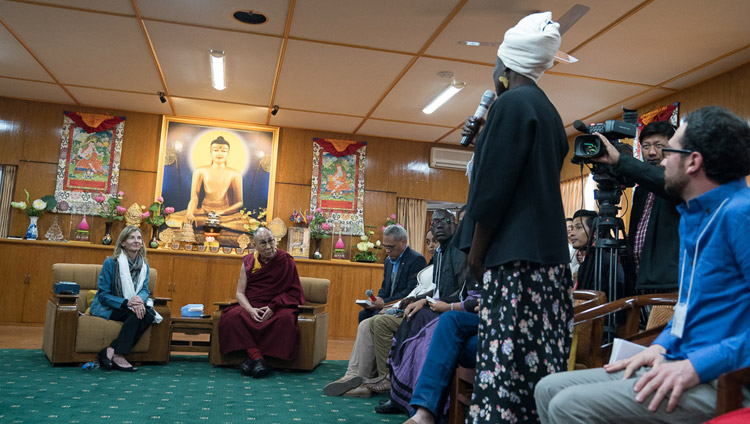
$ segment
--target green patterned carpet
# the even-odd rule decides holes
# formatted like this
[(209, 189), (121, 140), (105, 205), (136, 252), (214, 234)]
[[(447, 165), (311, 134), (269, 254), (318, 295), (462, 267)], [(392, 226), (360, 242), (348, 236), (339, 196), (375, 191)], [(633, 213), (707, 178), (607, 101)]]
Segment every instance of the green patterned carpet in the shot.
[(367, 399), (325, 396), (322, 391), (324, 385), (344, 374), (347, 361), (325, 361), (312, 372), (288, 372), (276, 371), (264, 379), (254, 379), (243, 376), (236, 368), (212, 368), (205, 357), (173, 356), (169, 365), (144, 365), (135, 373), (101, 370), (84, 370), (76, 366), (52, 367), (41, 350), (0, 349), (0, 423), (141, 423), (152, 422), (175, 423), (236, 423), (245, 422), (269, 424), (305, 423), (320, 424), (343, 423), (403, 423), (406, 415), (378, 415), (372, 409), (387, 395), (380, 395)]

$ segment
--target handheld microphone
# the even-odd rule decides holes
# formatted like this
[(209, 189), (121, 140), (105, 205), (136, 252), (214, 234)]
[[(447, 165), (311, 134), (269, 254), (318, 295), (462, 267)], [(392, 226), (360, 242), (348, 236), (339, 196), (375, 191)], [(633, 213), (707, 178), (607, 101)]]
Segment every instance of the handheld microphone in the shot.
[(370, 289), (369, 288), (366, 292), (366, 296), (368, 296), (369, 300), (373, 302), (377, 301), (376, 300), (376, 298), (373, 294), (373, 291)]
[[(484, 118), (489, 108), (495, 99), (495, 92), (491, 90), (486, 90), (483, 95), (481, 99), (480, 103), (473, 116), (478, 119), (480, 118)], [(468, 147), (476, 135), (476, 133), (472, 135), (463, 136), (461, 140), (461, 145), (464, 147)]]

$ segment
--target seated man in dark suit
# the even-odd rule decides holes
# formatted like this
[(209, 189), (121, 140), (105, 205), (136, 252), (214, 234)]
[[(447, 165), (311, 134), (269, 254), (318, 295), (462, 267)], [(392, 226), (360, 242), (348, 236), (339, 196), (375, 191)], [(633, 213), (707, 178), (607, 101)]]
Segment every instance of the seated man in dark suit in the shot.
[(403, 227), (396, 225), (389, 225), (384, 231), (382, 247), (386, 250), (387, 257), (385, 262), (383, 283), (372, 306), (365, 306), (359, 314), (359, 322), (371, 317), (382, 309), (385, 304), (405, 297), (417, 284), (417, 273), (426, 266), (426, 260), (421, 254), (409, 248), (406, 231)]

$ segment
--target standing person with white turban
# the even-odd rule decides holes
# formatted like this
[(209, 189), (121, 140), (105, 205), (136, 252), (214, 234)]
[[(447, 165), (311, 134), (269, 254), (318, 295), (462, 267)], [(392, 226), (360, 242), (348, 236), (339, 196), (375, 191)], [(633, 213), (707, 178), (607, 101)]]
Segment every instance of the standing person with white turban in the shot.
[[(455, 236), (456, 244), (469, 253), (469, 263), (475, 275), (483, 280), (478, 337), (476, 377), (468, 422), (515, 423), (538, 421), (534, 399), (534, 386), (544, 375), (565, 369), (570, 347), (573, 315), (572, 283), (569, 266), (565, 218), (559, 186), (561, 168), (568, 149), (568, 142), (559, 113), (536, 83), (541, 74), (553, 65), (553, 58), (560, 45), (559, 24), (551, 21), (551, 12), (528, 15), (507, 32), (499, 49), (493, 79), (498, 96), (477, 139), (466, 214)], [(483, 122), (470, 116), (464, 128), (464, 135), (475, 133)]]

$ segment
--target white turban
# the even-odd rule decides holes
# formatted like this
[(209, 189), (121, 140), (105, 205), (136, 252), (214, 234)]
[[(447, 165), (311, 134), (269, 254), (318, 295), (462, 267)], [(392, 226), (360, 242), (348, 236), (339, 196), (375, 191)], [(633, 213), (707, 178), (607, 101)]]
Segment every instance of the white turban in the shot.
[(558, 51), (561, 41), (559, 30), (559, 24), (551, 20), (551, 12), (544, 12), (529, 15), (520, 20), (517, 25), (511, 28), (506, 32), (502, 43), (499, 47), (497, 54), (507, 68), (530, 78), (536, 82), (543, 73), (554, 65), (554, 54)]

